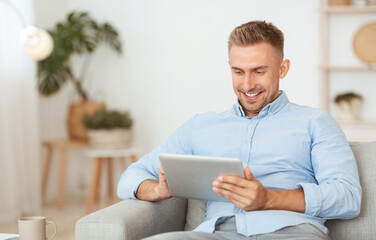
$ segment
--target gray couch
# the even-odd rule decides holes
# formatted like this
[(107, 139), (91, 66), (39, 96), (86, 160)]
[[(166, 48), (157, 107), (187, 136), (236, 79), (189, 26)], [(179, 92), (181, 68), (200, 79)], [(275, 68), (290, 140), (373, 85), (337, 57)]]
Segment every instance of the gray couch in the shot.
[[(80, 219), (76, 224), (76, 240), (113, 240), (138, 239), (159, 233), (173, 231), (191, 230), (201, 223), (204, 217), (205, 209), (204, 201), (173, 198), (158, 202), (149, 202), (134, 200), (126, 200), (91, 214)], [(360, 179), (363, 190), (362, 205), (360, 216), (351, 220), (331, 220), (327, 221), (326, 225), (329, 229), (331, 238), (334, 240), (339, 239), (343, 240), (350, 239), (376, 239), (376, 142), (370, 143), (351, 143), (350, 145), (355, 155), (357, 161)]]

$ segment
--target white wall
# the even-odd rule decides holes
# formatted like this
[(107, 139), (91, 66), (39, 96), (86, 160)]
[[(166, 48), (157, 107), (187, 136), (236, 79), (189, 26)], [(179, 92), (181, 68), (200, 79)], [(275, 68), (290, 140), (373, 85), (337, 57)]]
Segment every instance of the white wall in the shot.
[[(281, 83), (281, 88), (286, 91), (291, 101), (301, 104), (318, 107), (320, 95), (319, 91), (318, 0), (266, 0), (262, 1), (250, 0), (195, 0), (185, 1), (163, 0), (141, 0), (137, 1), (125, 0), (94, 1), (84, 0), (67, 1), (49, 0), (36, 0), (36, 25), (48, 28), (52, 27), (58, 20), (62, 20), (68, 11), (75, 9), (89, 11), (95, 19), (102, 21), (106, 20), (115, 26), (121, 34), (124, 46), (124, 54), (120, 57), (104, 47), (94, 54), (85, 84), (89, 88), (91, 93), (100, 92), (104, 94), (108, 106), (121, 109), (129, 109), (134, 117), (136, 134), (135, 145), (140, 146), (147, 151), (159, 144), (175, 129), (185, 121), (197, 113), (209, 111), (222, 111), (230, 107), (236, 100), (231, 85), (231, 77), (227, 62), (227, 38), (233, 28), (250, 20), (264, 20), (271, 21), (285, 33), (285, 56), (291, 60), (291, 68), (289, 74)], [(65, 126), (65, 119), (71, 87), (63, 89), (60, 93), (49, 98), (40, 97), (41, 134), (43, 139), (66, 137)], [(76, 152), (71, 154), (68, 164), (69, 181), (67, 186), (74, 190), (80, 182), (85, 189), (90, 177), (92, 162)]]

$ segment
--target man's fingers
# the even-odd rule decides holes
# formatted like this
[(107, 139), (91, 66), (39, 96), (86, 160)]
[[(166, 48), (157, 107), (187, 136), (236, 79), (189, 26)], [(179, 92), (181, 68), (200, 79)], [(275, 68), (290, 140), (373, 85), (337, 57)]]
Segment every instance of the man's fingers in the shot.
[(248, 183), (248, 180), (245, 179), (240, 177), (234, 176), (220, 176), (215, 180), (221, 183), (228, 183), (234, 185), (240, 186), (242, 187), (246, 187)]
[(161, 165), (159, 167), (159, 178), (160, 182), (166, 182), (166, 178), (164, 172), (164, 171)]
[(247, 205), (250, 200), (243, 196), (231, 191), (225, 189), (213, 187), (213, 191), (219, 195), (227, 199), (233, 203), (240, 208), (245, 210), (245, 206)]
[[(221, 176), (220, 176), (216, 179), (221, 182), (225, 182), (241, 186), (245, 187), (247, 184), (247, 181), (252, 181), (257, 181), (257, 177), (256, 179), (250, 170), (249, 166), (248, 166), (244, 168), (244, 172), (245, 178), (241, 178), (241, 177), (227, 175)], [(248, 180), (246, 181), (243, 180)]]
[(242, 197), (242, 196), (236, 193), (226, 189), (221, 188), (213, 187), (213, 191), (219, 195), (224, 197), (231, 201), (231, 200), (235, 200), (240, 201)]
[(255, 178), (251, 172), (249, 167), (247, 166), (244, 171), (245, 178), (234, 176), (220, 176), (213, 181), (213, 191), (219, 195), (226, 198), (240, 208), (244, 210), (249, 211), (257, 209), (261, 209), (262, 205), (265, 201), (265, 189), (261, 183)]
[(163, 169), (162, 166), (159, 166), (159, 176), (163, 178), (165, 178), (165, 174)]
[(251, 207), (255, 204), (256, 196), (251, 192), (249, 192), (249, 188), (240, 187), (236, 186), (229, 186), (232, 184), (225, 184), (221, 183), (217, 185), (213, 184), (213, 191), (219, 195), (227, 199), (233, 203), (240, 208), (247, 211), (254, 209), (254, 207)]
[(238, 193), (239, 193), (244, 191), (244, 188), (237, 185), (227, 183), (216, 181), (213, 182), (213, 187), (220, 189), (223, 189), (231, 192)]
[(245, 179), (250, 180), (256, 180), (256, 178), (255, 178), (250, 170), (249, 166), (245, 167), (244, 171)]

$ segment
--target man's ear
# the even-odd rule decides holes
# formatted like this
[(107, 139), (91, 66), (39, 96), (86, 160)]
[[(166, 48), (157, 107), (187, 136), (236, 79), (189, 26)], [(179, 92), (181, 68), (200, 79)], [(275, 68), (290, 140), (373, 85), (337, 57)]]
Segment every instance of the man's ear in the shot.
[(284, 62), (283, 60), (280, 66), (280, 73), (279, 75), (280, 79), (283, 79), (287, 74), (289, 70), (290, 66), (290, 61), (289, 59), (285, 59)]

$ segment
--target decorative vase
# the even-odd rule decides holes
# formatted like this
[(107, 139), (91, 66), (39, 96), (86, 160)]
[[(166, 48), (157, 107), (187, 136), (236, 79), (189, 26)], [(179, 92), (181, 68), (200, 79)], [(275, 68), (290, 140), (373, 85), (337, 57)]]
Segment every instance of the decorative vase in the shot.
[(109, 130), (105, 129), (97, 130), (89, 129), (88, 131), (88, 135), (89, 143), (91, 148), (100, 149), (113, 149), (126, 148), (130, 147), (131, 144), (133, 139), (133, 133), (132, 129), (122, 129), (118, 128), (116, 129), (111, 129)]
[(68, 113), (67, 124), (68, 134), (70, 139), (78, 140), (83, 141), (87, 141), (88, 137), (87, 130), (83, 122), (83, 117), (86, 115), (92, 115), (97, 109), (105, 107), (105, 106), (104, 102), (85, 102), (81, 103), (75, 103), (70, 105)]
[(339, 120), (344, 121), (351, 121), (349, 122), (358, 121), (359, 119), (359, 112), (362, 101), (362, 100), (358, 98), (355, 98), (349, 101), (342, 101), (338, 103), (337, 104), (339, 108)]

